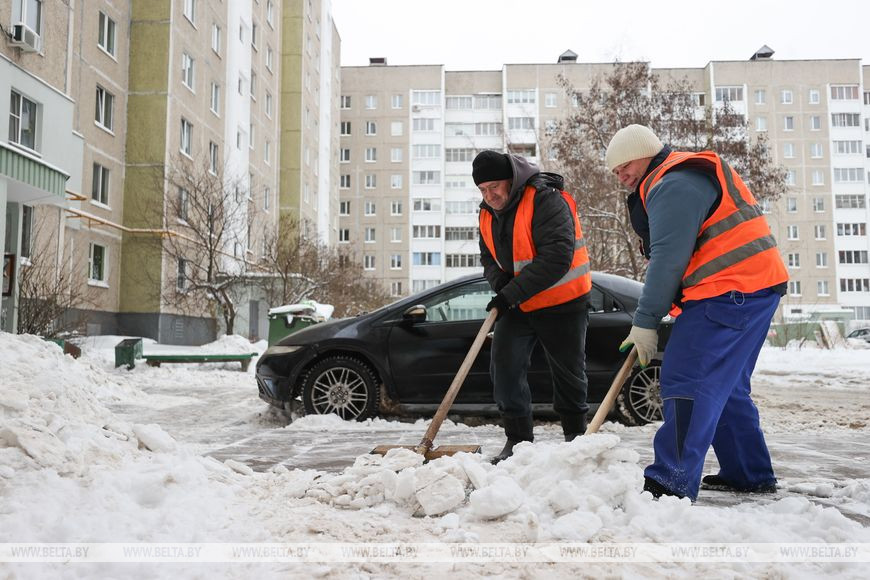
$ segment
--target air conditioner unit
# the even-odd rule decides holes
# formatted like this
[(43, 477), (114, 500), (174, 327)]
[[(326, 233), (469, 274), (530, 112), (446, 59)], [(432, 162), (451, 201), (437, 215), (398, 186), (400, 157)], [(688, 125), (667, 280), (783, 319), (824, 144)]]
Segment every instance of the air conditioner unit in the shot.
[(30, 29), (25, 23), (21, 22), (13, 25), (12, 32), (11, 44), (20, 48), (26, 52), (38, 52), (40, 49), (40, 44), (41, 40), (39, 35), (35, 31)]

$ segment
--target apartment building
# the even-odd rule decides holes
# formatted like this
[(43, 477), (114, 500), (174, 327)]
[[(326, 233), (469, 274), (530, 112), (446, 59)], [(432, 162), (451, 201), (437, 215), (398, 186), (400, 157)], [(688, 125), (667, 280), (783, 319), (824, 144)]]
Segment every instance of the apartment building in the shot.
[[(339, 241), (356, 247), (367, 274), (383, 281), (394, 297), (408, 294), (479, 269), (477, 242), (477, 207), (481, 200), (470, 176), (471, 160), (483, 148), (519, 153), (547, 169), (548, 160), (541, 150), (541, 135), (573, 106), (556, 80), (562, 74), (576, 89), (588, 88), (594, 78), (607, 73), (613, 65), (576, 62), (576, 55), (569, 50), (551, 64), (507, 64), (499, 71), (446, 71), (440, 66), (387, 66), (385, 59), (373, 59), (368, 67), (342, 68)], [(775, 158), (788, 170), (788, 188), (779, 201), (765, 208), (792, 278), (780, 312), (787, 318), (802, 318), (818, 311), (852, 309), (858, 319), (870, 319), (870, 277), (867, 197), (870, 186), (870, 91), (864, 88), (868, 68), (857, 59), (790, 61), (776, 61), (766, 46), (746, 62), (712, 61), (701, 69), (657, 69), (658, 74), (686, 79), (697, 88), (698, 102), (720, 108), (727, 99), (736, 112), (745, 115), (751, 136), (762, 131), (768, 136)], [(410, 107), (391, 107), (408, 100)]]
[[(197, 343), (213, 339), (218, 329), (217, 312), (180, 310), (170, 290), (183, 291), (188, 264), (165, 253), (161, 238), (183, 230), (186, 191), (170, 184), (167, 175), (184, 163), (222, 175), (236, 187), (232, 242), (222, 249), (228, 263), (257, 263), (266, 251), (267, 238), (276, 235), (281, 212), (302, 216), (324, 236), (337, 232), (337, 165), (334, 161), (338, 132), (339, 42), (327, 0), (246, 0), (238, 3), (219, 0), (103, 0), (69, 3), (34, 0), (0, 0), (0, 21), (6, 34), (0, 45), (0, 105), (10, 112), (0, 119), (0, 204), (5, 218), (0, 224), (5, 256), (2, 329), (17, 330), (18, 272), (35, 262), (34, 253), (71, 277), (83, 299), (87, 333), (142, 335), (170, 343)], [(265, 337), (267, 305), (253, 288), (237, 305), (236, 333)], [(279, 166), (288, 153), (297, 161)]]

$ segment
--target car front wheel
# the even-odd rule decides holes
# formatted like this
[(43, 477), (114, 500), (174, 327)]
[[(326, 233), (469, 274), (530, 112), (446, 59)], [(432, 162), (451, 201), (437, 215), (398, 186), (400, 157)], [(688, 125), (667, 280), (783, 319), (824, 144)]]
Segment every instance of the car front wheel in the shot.
[(662, 420), (662, 405), (660, 384), (661, 368), (657, 361), (645, 368), (637, 369), (625, 383), (617, 398), (617, 407), (620, 418), (624, 423), (631, 425), (642, 425)]
[(333, 356), (322, 360), (309, 369), (304, 378), (302, 398), (306, 414), (336, 414), (346, 420), (363, 420), (374, 415), (377, 409), (378, 393), (377, 382), (373, 372), (368, 366), (356, 358), (345, 356)]

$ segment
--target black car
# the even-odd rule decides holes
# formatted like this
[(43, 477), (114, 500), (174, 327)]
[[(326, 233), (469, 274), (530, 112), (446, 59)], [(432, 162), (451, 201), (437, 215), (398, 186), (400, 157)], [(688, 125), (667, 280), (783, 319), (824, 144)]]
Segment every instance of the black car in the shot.
[[(469, 275), (405, 298), (367, 314), (313, 325), (287, 336), (261, 356), (255, 369), (260, 399), (290, 412), (302, 406), (307, 414), (336, 413), (345, 419), (361, 420), (379, 414), (432, 414), (446, 393), (487, 314), (485, 308), (493, 293), (483, 275)], [(631, 329), (631, 318), (643, 285), (627, 278), (595, 272), (593, 276), (586, 347), (589, 404), (601, 403), (626, 355), (618, 351), (619, 345)], [(660, 361), (655, 360), (643, 370), (636, 366), (622, 389), (615, 408), (619, 419), (629, 424), (642, 424), (661, 419), (661, 402), (659, 392)], [(451, 409), (451, 413), (484, 415), (497, 414), (489, 373), (490, 340), (485, 341)], [(551, 376), (540, 344), (534, 349), (529, 375), (535, 416), (553, 415)], [(670, 323), (666, 321), (660, 327), (660, 352), (670, 333)]]

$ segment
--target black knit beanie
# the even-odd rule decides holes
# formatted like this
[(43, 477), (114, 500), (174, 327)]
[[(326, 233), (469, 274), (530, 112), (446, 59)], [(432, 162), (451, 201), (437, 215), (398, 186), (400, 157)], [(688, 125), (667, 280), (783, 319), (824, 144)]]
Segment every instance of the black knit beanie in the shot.
[(472, 174), (475, 186), (485, 182), (512, 179), (513, 174), (510, 162), (506, 154), (490, 150), (486, 150), (479, 153), (472, 162), (473, 169)]

